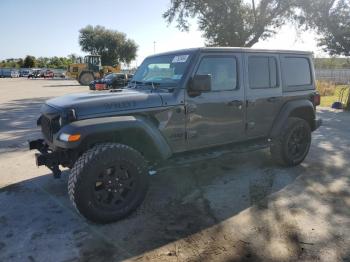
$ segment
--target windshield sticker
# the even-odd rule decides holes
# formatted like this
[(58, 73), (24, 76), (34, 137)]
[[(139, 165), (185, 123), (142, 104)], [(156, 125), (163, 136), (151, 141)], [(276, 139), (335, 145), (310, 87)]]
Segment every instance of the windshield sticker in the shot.
[(189, 56), (190, 55), (182, 55), (178, 56), (175, 56), (172, 61), (172, 63), (185, 63), (187, 60)]

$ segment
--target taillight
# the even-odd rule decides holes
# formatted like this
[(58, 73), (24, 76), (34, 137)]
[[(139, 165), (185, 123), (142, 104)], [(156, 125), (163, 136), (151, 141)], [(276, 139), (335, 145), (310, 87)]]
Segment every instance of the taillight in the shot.
[(316, 93), (313, 97), (313, 102), (314, 106), (319, 106), (321, 101), (321, 98), (319, 93)]

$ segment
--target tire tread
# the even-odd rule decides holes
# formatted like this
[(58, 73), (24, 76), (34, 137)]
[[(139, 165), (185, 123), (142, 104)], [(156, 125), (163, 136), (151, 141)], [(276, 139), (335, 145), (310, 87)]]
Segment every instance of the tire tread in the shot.
[(143, 165), (137, 168), (143, 170), (146, 168), (146, 163), (143, 156), (139, 152), (132, 148), (128, 146), (123, 144), (113, 143), (101, 143), (103, 144), (98, 144), (91, 148), (81, 155), (75, 163), (72, 169), (68, 179), (68, 192), (69, 198), (72, 203), (74, 207), (80, 215), (85, 216), (80, 211), (76, 204), (76, 187), (79, 181), (83, 177), (84, 169), (88, 164), (91, 160), (101, 153), (109, 149), (113, 149), (126, 150), (130, 151), (138, 157), (140, 157)]

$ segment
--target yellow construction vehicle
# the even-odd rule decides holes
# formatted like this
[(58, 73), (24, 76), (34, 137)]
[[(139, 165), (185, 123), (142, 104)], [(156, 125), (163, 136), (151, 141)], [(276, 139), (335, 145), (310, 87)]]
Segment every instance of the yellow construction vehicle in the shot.
[(83, 59), (79, 59), (80, 61), (75, 61), (77, 62), (68, 66), (67, 76), (71, 78), (75, 78), (81, 85), (89, 85), (90, 82), (96, 79), (101, 78), (106, 74), (111, 73), (116, 73), (120, 72), (120, 64), (115, 67), (109, 66), (101, 66), (101, 57), (98, 55), (88, 55), (84, 57), (84, 61), (81, 61)]

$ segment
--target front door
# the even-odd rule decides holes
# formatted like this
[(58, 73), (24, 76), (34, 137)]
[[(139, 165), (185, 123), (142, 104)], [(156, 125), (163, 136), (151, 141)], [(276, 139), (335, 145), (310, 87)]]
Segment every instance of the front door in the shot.
[(241, 70), (242, 66), (241, 61), (241, 54), (234, 54), (233, 53), (216, 55), (210, 54), (202, 54), (196, 67), (193, 75), (211, 75), (211, 90), (203, 93), (193, 98), (186, 93), (186, 122), (187, 144), (189, 150), (230, 143), (242, 139), (245, 135), (245, 123), (244, 118), (245, 112), (244, 91), (241, 79), (243, 79)]

